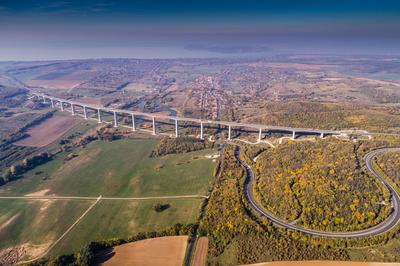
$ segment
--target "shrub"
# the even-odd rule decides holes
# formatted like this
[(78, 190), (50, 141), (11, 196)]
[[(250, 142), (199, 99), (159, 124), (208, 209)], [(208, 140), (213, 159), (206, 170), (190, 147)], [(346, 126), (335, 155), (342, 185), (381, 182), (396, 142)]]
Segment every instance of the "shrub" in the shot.
[(163, 204), (159, 203), (154, 206), (154, 210), (157, 212), (161, 212), (169, 208), (170, 208), (170, 204)]

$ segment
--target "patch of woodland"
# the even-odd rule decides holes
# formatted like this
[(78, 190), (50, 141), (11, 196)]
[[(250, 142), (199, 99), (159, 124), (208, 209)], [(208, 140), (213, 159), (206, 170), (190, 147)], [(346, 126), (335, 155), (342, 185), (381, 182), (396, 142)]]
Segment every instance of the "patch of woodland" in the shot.
[(277, 230), (268, 220), (257, 217), (250, 211), (243, 195), (243, 185), (245, 181), (245, 171), (235, 157), (235, 147), (226, 145), (223, 150), (223, 159), (220, 168), (220, 175), (217, 181), (207, 207), (203, 218), (200, 223), (199, 232), (209, 238), (208, 264), (213, 265), (233, 265), (253, 263), (274, 260), (345, 260), (349, 259), (347, 252), (341, 248), (331, 248), (330, 246), (317, 241), (315, 243), (301, 240), (301, 235), (293, 236), (289, 233)]
[[(339, 103), (330, 103), (299, 101), (286, 101), (284, 102), (276, 102), (264, 103), (260, 106), (258, 111), (262, 114), (251, 120), (251, 122), (265, 124), (265, 125), (286, 126), (304, 128), (312, 128), (336, 130), (343, 129), (359, 129), (368, 130), (374, 132), (387, 132), (398, 133), (400, 126), (400, 120), (398, 108), (390, 106), (376, 106), (355, 104)], [(244, 111), (236, 110), (239, 114)]]
[(152, 152), (150, 157), (157, 157), (164, 156), (169, 154), (173, 154), (184, 153), (212, 148), (215, 144), (207, 140), (203, 140), (196, 138), (188, 136), (181, 136), (183, 137), (173, 138), (166, 137), (160, 140), (160, 141)]
[[(26, 132), (29, 128), (38, 124), (53, 116), (54, 111), (50, 111), (35, 117), (27, 123), (26, 123), (13, 132), (1, 138), (0, 143), (0, 173), (4, 181), (0, 183), (8, 182), (10, 180), (14, 180), (17, 176), (19, 179), (20, 175), (14, 176), (15, 175), (10, 176), (9, 173), (10, 167), (20, 165), (25, 160), (30, 160), (29, 158), (38, 151), (37, 148), (31, 147), (27, 147), (15, 145), (13, 143), (29, 135)], [(40, 156), (39, 154), (34, 156)]]
[(14, 108), (22, 106), (25, 102), (27, 98), (27, 90), (23, 88), (16, 88), (8, 87), (0, 85), (0, 106), (7, 108)]
[(14, 164), (5, 171), (0, 178), (0, 186), (12, 181), (16, 180), (22, 177), (27, 172), (32, 169), (49, 161), (53, 158), (53, 155), (47, 152), (44, 152), (25, 159), (15, 164)]
[(153, 209), (157, 212), (164, 212), (162, 211), (166, 210), (172, 206), (169, 204), (156, 203), (158, 204), (154, 205)]
[(125, 137), (132, 134), (119, 130), (111, 125), (107, 124), (106, 125), (102, 125), (94, 129), (92, 129), (83, 134), (79, 132), (74, 133), (60, 140), (59, 143), (64, 151), (70, 151), (74, 147), (84, 147), (91, 142), (98, 140), (111, 141), (117, 140)]
[(394, 152), (388, 152), (380, 154), (376, 157), (374, 162), (375, 164), (374, 166), (379, 168), (381, 172), (382, 172), (386, 175), (385, 176), (389, 178), (400, 187), (400, 154), (399, 150)]
[(358, 152), (359, 144), (348, 141), (329, 139), (313, 142), (292, 142), (287, 145), (280, 145), (263, 153), (257, 160), (255, 194), (264, 207), (282, 219), (313, 229), (329, 231), (354, 231), (371, 227), (383, 221), (390, 213), (390, 205), (381, 204), (381, 202), (389, 202), (390, 196), (389, 191), (376, 178), (371, 175), (361, 166)]

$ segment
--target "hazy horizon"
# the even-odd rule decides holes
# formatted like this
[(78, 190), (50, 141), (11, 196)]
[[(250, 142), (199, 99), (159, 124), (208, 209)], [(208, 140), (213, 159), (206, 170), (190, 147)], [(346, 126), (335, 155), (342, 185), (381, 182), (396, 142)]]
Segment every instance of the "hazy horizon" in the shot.
[(262, 56), (272, 54), (325, 54), (346, 55), (350, 54), (369, 55), (400, 55), (400, 2), (391, 0), (381, 1), (370, 0), (330, 1), (307, 0), (294, 1), (219, 1), (215, 3), (211, 1), (151, 1), (86, 1), (82, 3), (75, 1), (28, 1), (18, 2), (6, 0), (0, 3), (0, 61), (10, 61), (112, 58), (198, 58), (252, 56)]

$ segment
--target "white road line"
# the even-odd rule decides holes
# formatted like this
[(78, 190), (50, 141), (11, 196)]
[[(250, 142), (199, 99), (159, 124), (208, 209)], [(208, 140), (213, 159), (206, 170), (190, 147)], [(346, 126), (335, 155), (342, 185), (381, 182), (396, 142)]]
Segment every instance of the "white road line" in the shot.
[(109, 200), (143, 200), (162, 199), (173, 199), (192, 198), (207, 198), (207, 196), (201, 195), (182, 195), (180, 196), (168, 196), (142, 197), (119, 197), (121, 198), (115, 197), (108, 197), (102, 199)]
[[(88, 197), (66, 196), (0, 196), (0, 200), (3, 199), (15, 199), (36, 200), (95, 200), (98, 198), (96, 197)], [(143, 197), (102, 197), (102, 200), (143, 200), (164, 199), (173, 199), (194, 198), (207, 198), (207, 196), (203, 195), (178, 195), (174, 196), (165, 196)]]

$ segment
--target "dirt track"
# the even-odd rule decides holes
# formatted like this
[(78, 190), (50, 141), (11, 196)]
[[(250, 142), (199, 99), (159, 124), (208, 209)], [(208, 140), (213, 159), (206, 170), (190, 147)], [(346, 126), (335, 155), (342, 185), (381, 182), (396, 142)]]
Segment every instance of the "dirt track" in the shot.
[(151, 266), (155, 265), (172, 266), (181, 266), (183, 262), (187, 244), (188, 236), (173, 236), (169, 237), (163, 237), (139, 241), (118, 246), (113, 248), (112, 252), (108, 255), (112, 257), (100, 265), (113, 266), (133, 265), (138, 266)]
[(79, 123), (80, 119), (76, 117), (64, 116), (54, 116), (35, 126), (27, 131), (30, 136), (19, 141), (14, 144), (21, 146), (38, 147), (43, 147), (53, 142), (59, 138), (78, 123)]

